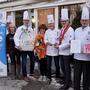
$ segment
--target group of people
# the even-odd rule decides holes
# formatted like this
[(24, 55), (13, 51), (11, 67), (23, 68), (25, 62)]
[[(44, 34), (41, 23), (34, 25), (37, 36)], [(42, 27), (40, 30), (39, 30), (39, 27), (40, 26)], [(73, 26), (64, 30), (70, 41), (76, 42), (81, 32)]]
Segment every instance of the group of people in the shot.
[[(8, 28), (8, 33), (6, 38), (7, 42), (7, 55), (10, 56), (11, 62), (11, 70), (14, 76), (20, 77), (21, 68), (22, 66), (22, 77), (25, 81), (26, 80), (29, 78), (33, 78), (34, 76), (35, 57), (35, 55), (37, 55), (40, 68), (40, 76), (38, 80), (40, 81), (44, 81), (49, 80), (50, 84), (57, 79), (59, 80), (60, 78), (60, 84), (63, 84), (61, 88), (60, 86), (60, 90), (67, 90), (72, 84), (72, 82), (74, 86), (74, 90), (81, 90), (81, 77), (83, 73), (83, 90), (89, 90), (90, 86), (90, 70), (89, 72), (90, 64), (90, 54), (88, 53), (84, 53), (84, 48), (85, 42), (90, 42), (90, 36), (89, 38), (90, 30), (90, 22), (89, 11), (87, 7), (85, 5), (82, 10), (81, 20), (80, 21), (81, 23), (81, 27), (80, 27), (75, 30), (72, 28), (69, 22), (68, 11), (69, 10), (65, 8), (61, 9), (61, 16), (60, 23), (62, 24), (62, 28), (59, 30), (55, 28), (55, 23), (53, 15), (48, 15), (47, 18), (48, 24), (47, 26), (43, 24), (38, 27), (38, 30), (34, 30), (30, 25), (29, 20), (29, 16), (28, 11), (24, 11), (23, 18), (23, 25), (19, 27), (15, 30), (15, 25), (14, 27), (13, 23), (9, 23)], [(72, 53), (70, 52), (71, 46), (71, 42), (74, 40), (79, 40), (81, 43), (81, 53)], [(73, 54), (74, 58), (74, 65), (73, 80), (70, 78), (72, 78), (71, 73), (71, 66), (70, 66), (72, 54)], [(27, 74), (27, 55), (29, 56), (30, 62), (30, 74), (28, 78)], [(52, 60), (54, 60), (55, 66), (55, 79), (52, 78)], [(78, 45), (77, 48), (78, 50)]]

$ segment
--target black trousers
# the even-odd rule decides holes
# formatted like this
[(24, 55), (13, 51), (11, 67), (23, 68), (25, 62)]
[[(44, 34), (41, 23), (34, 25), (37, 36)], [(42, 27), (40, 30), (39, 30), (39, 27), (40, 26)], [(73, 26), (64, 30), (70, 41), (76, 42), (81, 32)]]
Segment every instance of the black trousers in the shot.
[(24, 77), (27, 76), (26, 63), (27, 65), (27, 54), (29, 56), (30, 62), (30, 75), (33, 75), (34, 71), (35, 59), (34, 52), (32, 51), (22, 51), (22, 73)]
[(65, 79), (66, 72), (65, 71), (65, 67), (63, 55), (59, 55), (60, 62), (60, 66), (63, 73), (64, 79)]
[[(15, 49), (15, 51), (14, 50), (12, 50), (9, 52), (10, 58), (11, 59), (11, 65), (14, 65), (15, 68), (14, 68), (14, 71), (16, 73), (16, 69), (19, 66), (20, 67), (21, 66), (20, 56), (21, 56), (21, 52), (18, 49)], [(9, 73), (9, 65), (7, 64), (7, 68)], [(7, 62), (8, 63), (8, 62)]]
[(47, 62), (46, 58), (42, 58), (44, 59), (39, 60), (40, 68), (40, 72), (43, 77), (44, 75), (47, 76)]
[(55, 65), (56, 69), (56, 77), (57, 79), (60, 75), (60, 71), (59, 60), (59, 56), (52, 56), (54, 57), (50, 56), (47, 56), (47, 76), (51, 81), (51, 68), (52, 64), (51, 66), (52, 62), (52, 58), (54, 58)]
[(12, 50), (10, 51), (9, 56), (10, 54), (11, 64), (15, 65), (16, 64), (20, 65), (18, 64), (20, 64), (20, 60), (21, 52), (17, 49), (14, 50), (16, 51)]
[(90, 62), (87, 61), (75, 60), (74, 71), (74, 90), (82, 90), (80, 89), (81, 77), (82, 73), (83, 75), (83, 90), (90, 90), (89, 88), (90, 80), (89, 82), (90, 78), (89, 80), (90, 76), (88, 75), (90, 75), (89, 71), (90, 72), (89, 68), (90, 70), (89, 66), (90, 68)]
[(65, 84), (68, 85), (72, 84), (71, 83), (71, 69), (70, 65), (71, 61), (71, 56), (67, 56), (64, 55), (60, 56), (61, 61), (60, 59), (61, 67), (63, 68), (61, 68), (64, 73)]

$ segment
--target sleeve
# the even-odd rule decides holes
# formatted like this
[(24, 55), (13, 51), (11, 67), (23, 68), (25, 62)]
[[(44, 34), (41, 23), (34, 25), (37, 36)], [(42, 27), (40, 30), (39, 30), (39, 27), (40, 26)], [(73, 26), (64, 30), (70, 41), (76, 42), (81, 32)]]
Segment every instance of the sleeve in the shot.
[(9, 43), (8, 34), (6, 37), (6, 52), (9, 53)]
[(38, 35), (36, 35), (34, 45), (34, 47), (36, 47), (37, 39)]
[(58, 30), (57, 35), (57, 44), (59, 44), (60, 40), (61, 30)]
[(72, 28), (68, 34), (68, 38), (67, 36), (68, 40), (69, 41), (65, 41), (67, 42), (62, 44), (59, 46), (59, 49), (66, 49), (70, 47), (70, 44), (73, 39), (74, 41), (74, 30)]
[(19, 27), (16, 31), (15, 35), (14, 36), (14, 40), (16, 48), (17, 47), (19, 46), (20, 39), (21, 31), (20, 33), (20, 29)]
[(44, 39), (45, 44), (48, 43), (48, 32), (46, 30), (45, 34)]

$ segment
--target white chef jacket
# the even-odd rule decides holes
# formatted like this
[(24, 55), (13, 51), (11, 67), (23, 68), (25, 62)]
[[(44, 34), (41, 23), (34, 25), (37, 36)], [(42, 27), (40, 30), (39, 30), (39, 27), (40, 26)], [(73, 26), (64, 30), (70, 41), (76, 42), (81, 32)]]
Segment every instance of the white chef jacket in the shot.
[[(75, 32), (75, 40), (80, 40), (82, 45), (82, 48), (85, 43), (86, 42), (90, 42), (90, 35), (89, 37), (90, 31), (90, 27), (88, 25), (86, 28), (82, 29), (82, 27), (76, 29)], [(75, 53), (74, 56), (75, 59), (80, 60), (86, 61), (90, 61), (90, 54), (80, 53)]]
[[(20, 26), (16, 31), (16, 32), (14, 36), (14, 40), (16, 48), (20, 46), (21, 39), (22, 41), (24, 38), (23, 33), (24, 35), (25, 31), (23, 31), (27, 29), (28, 31), (27, 35), (25, 36), (29, 36), (27, 38), (31, 40), (29, 41), (33, 42), (35, 39), (36, 34), (37, 34), (36, 30), (33, 30), (29, 25), (28, 28), (24, 25)], [(29, 51), (33, 51), (34, 47), (34, 44), (30, 43), (31, 44), (29, 48)]]
[[(55, 30), (48, 29), (45, 33), (45, 35), (44, 40), (46, 44), (47, 42), (52, 44), (59, 43), (60, 30), (53, 29)], [(59, 49), (57, 47), (56, 49), (54, 45), (51, 45), (53, 46), (47, 45), (46, 51), (46, 55), (53, 56), (58, 56), (59, 54)]]
[(72, 27), (69, 27), (69, 28), (66, 33), (65, 32), (64, 38), (61, 43), (59, 47), (59, 55), (71, 55), (70, 50), (70, 46), (71, 40), (75, 39), (74, 38), (74, 31)]

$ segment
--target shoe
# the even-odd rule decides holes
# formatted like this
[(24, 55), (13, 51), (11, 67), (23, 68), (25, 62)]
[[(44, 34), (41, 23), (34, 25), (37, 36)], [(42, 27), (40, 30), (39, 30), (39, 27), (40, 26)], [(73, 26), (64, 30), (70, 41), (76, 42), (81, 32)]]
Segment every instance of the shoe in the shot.
[(38, 79), (38, 81), (43, 81), (43, 76), (40, 76)]
[(43, 80), (44, 82), (48, 80), (47, 79), (46, 76), (43, 76)]
[(60, 90), (67, 90), (71, 87), (70, 86), (65, 84), (60, 88), (58, 89)]
[(24, 78), (23, 76), (23, 80), (27, 81), (27, 83), (30, 79), (29, 78), (25, 76)]
[(59, 82), (61, 85), (65, 84), (65, 81), (61, 79), (60, 78)]
[(34, 81), (37, 79), (33, 76), (29, 75), (28, 78)]

